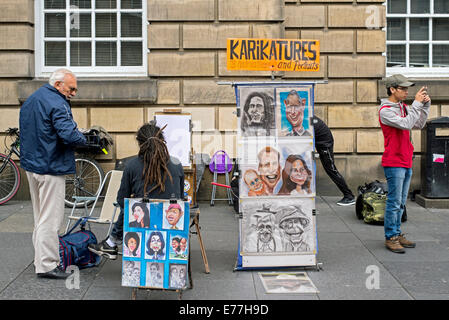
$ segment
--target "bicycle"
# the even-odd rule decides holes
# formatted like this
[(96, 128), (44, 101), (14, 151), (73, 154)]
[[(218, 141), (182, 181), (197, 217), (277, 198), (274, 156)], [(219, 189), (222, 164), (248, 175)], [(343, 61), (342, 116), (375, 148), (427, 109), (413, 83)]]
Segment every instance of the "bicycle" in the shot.
[[(66, 190), (65, 205), (72, 208), (74, 204), (73, 196), (96, 196), (100, 190), (104, 177), (104, 171), (96, 160), (93, 159), (93, 153), (97, 153), (99, 148), (104, 149), (98, 136), (87, 133), (85, 135), (88, 141), (88, 146), (83, 148), (76, 149), (77, 155), (75, 156), (76, 174), (66, 175)], [(8, 154), (0, 154), (0, 205), (6, 203), (14, 197), (20, 187), (21, 179), (21, 175), (18, 167), (12, 158), (13, 154), (20, 158), (20, 137), (18, 128), (10, 128), (6, 130), (5, 145)], [(9, 147), (6, 141), (8, 137), (13, 138), (13, 142)], [(78, 202), (76, 207), (83, 207), (85, 202)], [(87, 201), (86, 205), (90, 205), (93, 201)]]

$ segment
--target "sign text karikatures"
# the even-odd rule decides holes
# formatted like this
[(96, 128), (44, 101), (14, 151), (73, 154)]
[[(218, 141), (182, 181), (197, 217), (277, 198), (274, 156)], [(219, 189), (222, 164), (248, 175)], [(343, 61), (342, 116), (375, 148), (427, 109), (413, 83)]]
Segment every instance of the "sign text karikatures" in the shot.
[(264, 39), (242, 38), (229, 38), (227, 41), (227, 70), (234, 70), (276, 71), (319, 71), (320, 67), (320, 46), (318, 40), (288, 39)]

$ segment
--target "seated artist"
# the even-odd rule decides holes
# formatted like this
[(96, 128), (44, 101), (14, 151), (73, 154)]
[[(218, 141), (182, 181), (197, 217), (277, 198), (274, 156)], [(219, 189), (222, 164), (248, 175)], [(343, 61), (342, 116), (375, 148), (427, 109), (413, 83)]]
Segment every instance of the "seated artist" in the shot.
[(89, 250), (95, 253), (106, 257), (110, 259), (116, 259), (118, 251), (117, 246), (122, 242), (123, 234), (124, 210), (124, 199), (129, 198), (133, 195), (134, 198), (141, 198), (146, 197), (150, 199), (169, 199), (173, 197), (181, 200), (184, 193), (184, 172), (181, 162), (176, 158), (170, 157), (164, 137), (162, 132), (165, 127), (161, 129), (152, 121), (142, 126), (138, 131), (136, 137), (139, 147), (139, 151), (138, 156), (126, 163), (117, 197), (117, 201), (121, 209), (120, 214), (109, 237), (98, 244), (93, 244), (89, 245)]

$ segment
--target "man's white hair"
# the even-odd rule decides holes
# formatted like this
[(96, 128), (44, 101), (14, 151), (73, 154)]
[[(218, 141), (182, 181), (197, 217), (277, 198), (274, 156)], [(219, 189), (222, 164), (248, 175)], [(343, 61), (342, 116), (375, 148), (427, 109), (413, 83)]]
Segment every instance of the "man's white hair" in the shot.
[(53, 86), (54, 86), (57, 81), (64, 81), (65, 76), (68, 74), (69, 74), (75, 77), (75, 76), (72, 71), (62, 68), (54, 71), (51, 75), (49, 79), (49, 84)]

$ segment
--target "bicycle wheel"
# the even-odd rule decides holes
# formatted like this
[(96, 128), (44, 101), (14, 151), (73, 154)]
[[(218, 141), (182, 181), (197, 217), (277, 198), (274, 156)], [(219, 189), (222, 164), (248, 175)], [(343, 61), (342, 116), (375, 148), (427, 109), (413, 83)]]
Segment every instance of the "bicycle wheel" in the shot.
[[(65, 193), (66, 191), (65, 200), (66, 207), (73, 207), (74, 203), (73, 195), (74, 196), (96, 197), (99, 192), (104, 178), (104, 172), (98, 163), (98, 162), (92, 159), (84, 158), (75, 158), (76, 166), (76, 174), (68, 175), (66, 176)], [(78, 202), (77, 207), (84, 207), (84, 202)], [(93, 204), (93, 201), (87, 201), (87, 205)]]
[(20, 173), (18, 168), (16, 164), (10, 159), (8, 160), (6, 155), (0, 154), (0, 205), (5, 203), (14, 197), (18, 190), (20, 185), (21, 179)]

